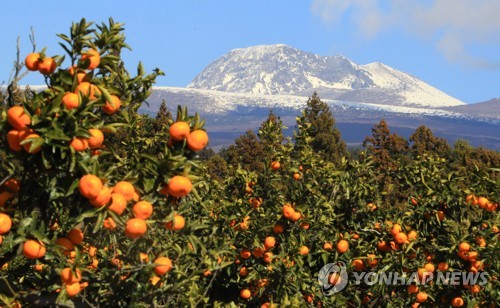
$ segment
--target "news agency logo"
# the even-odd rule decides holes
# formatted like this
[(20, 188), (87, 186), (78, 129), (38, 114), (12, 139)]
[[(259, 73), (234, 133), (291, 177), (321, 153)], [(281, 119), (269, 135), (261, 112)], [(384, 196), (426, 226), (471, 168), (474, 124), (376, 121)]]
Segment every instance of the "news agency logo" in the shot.
[(346, 268), (345, 262), (338, 262), (336, 263), (329, 263), (322, 267), (318, 275), (318, 281), (321, 287), (322, 291), (325, 296), (330, 296), (344, 289), (348, 282), (348, 274)]
[(351, 284), (358, 285), (364, 284), (368, 286), (379, 285), (402, 285), (406, 286), (414, 284), (417, 285), (425, 285), (432, 281), (437, 285), (457, 286), (464, 285), (477, 285), (482, 286), (487, 285), (489, 274), (485, 272), (461, 272), (457, 271), (435, 272), (436, 273), (428, 272), (421, 276), (418, 272), (409, 273), (387, 272), (353, 272), (350, 278), (344, 262), (338, 262), (336, 263), (329, 263), (322, 267), (318, 274), (318, 281), (325, 296), (330, 296), (343, 290), (347, 285), (351, 277)]

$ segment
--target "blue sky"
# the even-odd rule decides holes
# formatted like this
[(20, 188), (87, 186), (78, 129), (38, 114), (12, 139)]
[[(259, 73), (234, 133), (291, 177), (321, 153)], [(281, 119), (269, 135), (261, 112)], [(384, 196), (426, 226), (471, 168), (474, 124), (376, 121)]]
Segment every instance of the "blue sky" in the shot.
[[(227, 1), (190, 0), (110, 1), (103, 0), (71, 1), (54, 0), (48, 1), (33, 1), (19, 0), (2, 2), (2, 14), (0, 21), (2, 36), (0, 67), (1, 71), (0, 82), (8, 81), (15, 55), (17, 36), (21, 38), (21, 53), (23, 57), (32, 50), (29, 41), (30, 28), (34, 28), (38, 50), (47, 46), (49, 54), (62, 54), (63, 50), (58, 45), (57, 33), (67, 33), (72, 22), (82, 18), (99, 23), (106, 22), (110, 16), (116, 21), (125, 23), (127, 41), (134, 49), (124, 55), (128, 68), (132, 70), (140, 60), (148, 71), (158, 67), (167, 74), (156, 83), (163, 86), (185, 86), (208, 64), (232, 49), (255, 45), (281, 43), (322, 55), (343, 55), (360, 65), (378, 61), (415, 76), (467, 103), (477, 102), (500, 96), (500, 19), (496, 16), (500, 10), (500, 0), (421, 0), (417, 1), (385, 0), (334, 0), (288, 1), (279, 0)], [(21, 83), (39, 84), (43, 81), (38, 74), (31, 73)]]

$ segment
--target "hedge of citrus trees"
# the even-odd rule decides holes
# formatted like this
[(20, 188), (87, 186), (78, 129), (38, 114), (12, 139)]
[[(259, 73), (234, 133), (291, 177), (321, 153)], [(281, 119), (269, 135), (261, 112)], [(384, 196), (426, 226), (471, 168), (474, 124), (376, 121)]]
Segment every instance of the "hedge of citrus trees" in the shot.
[[(297, 121), (293, 142), (283, 137), (281, 121), (272, 112), (257, 134), (247, 136), (261, 152), (252, 158), (262, 163), (249, 166), (234, 147), (203, 161), (208, 138), (200, 118), (179, 107), (174, 120), (163, 110), (154, 120), (137, 112), (161, 71), (146, 74), (139, 63), (136, 76), (131, 76), (121, 59), (121, 51), (127, 47), (122, 25), (110, 19), (107, 24), (95, 25), (84, 20), (71, 26), (69, 35), (59, 35), (66, 56), (54, 55), (47, 50), (29, 52), (2, 97), (0, 195), (0, 301), (4, 306), (49, 306), (55, 303), (112, 306), (353, 306), (476, 306), (493, 307), (499, 303), (499, 187), (498, 153), (480, 151), (472, 161), (466, 146), (452, 153), (441, 145), (421, 150), (421, 136), (433, 141), (431, 133), (423, 128), (412, 140), (415, 150), (411, 152), (406, 141), (388, 133), (382, 121), (367, 141), (366, 150), (349, 159), (343, 142), (328, 115), (328, 107), (314, 95)], [(442, 285), (430, 282), (415, 286), (348, 283), (344, 290), (329, 297), (322, 294), (317, 275), (324, 264), (344, 261), (349, 272), (416, 272), (421, 276), (436, 271), (488, 272), (486, 285)], [(25, 69), (44, 76), (47, 88), (38, 92), (16, 86)]]

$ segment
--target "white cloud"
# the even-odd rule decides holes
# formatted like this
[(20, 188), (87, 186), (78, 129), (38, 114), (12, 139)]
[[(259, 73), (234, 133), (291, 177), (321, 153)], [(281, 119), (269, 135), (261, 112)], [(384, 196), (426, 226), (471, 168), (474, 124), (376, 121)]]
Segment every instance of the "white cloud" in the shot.
[(311, 11), (320, 17), (329, 26), (339, 26), (346, 20), (354, 24), (359, 33), (367, 38), (373, 38), (385, 30), (395, 28), (400, 28), (423, 39), (427, 39), (436, 42), (436, 48), (444, 54), (448, 60), (475, 66), (487, 67), (488, 63), (497, 67), (500, 59), (482, 59), (468, 51), (471, 47), (479, 45), (500, 46), (500, 0), (362, 0), (312, 0)]

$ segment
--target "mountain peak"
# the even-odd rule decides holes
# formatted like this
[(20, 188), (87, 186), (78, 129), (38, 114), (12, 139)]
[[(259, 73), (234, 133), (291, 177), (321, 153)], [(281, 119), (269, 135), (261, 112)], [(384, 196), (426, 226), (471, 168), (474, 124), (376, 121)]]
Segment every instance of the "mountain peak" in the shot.
[(415, 77), (397, 70), (380, 62), (375, 62), (364, 65), (358, 65), (342, 55), (328, 56), (322, 56), (300, 50), (284, 44), (274, 45), (260, 45), (235, 49), (224, 55), (207, 66), (187, 87), (193, 88), (231, 92), (276, 95), (282, 94), (310, 96), (316, 90), (321, 97), (351, 102), (412, 105), (438, 107), (460, 105), (464, 103), (449, 96)]

